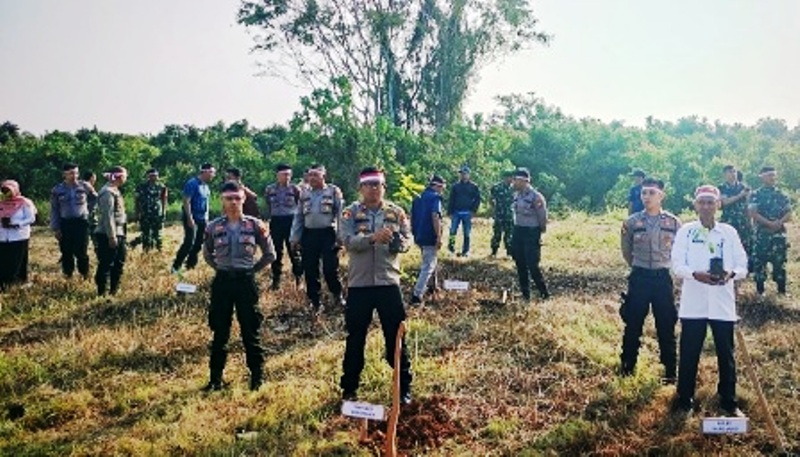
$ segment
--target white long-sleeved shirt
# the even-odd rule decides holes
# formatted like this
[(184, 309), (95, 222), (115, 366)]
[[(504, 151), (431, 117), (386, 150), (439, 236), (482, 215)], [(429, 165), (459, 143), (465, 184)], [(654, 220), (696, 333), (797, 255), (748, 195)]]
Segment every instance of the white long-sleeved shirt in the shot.
[(725, 271), (734, 273), (733, 280), (741, 280), (747, 276), (747, 256), (737, 232), (732, 226), (717, 221), (711, 230), (703, 228), (701, 221), (695, 221), (682, 226), (676, 234), (671, 253), (672, 269), (675, 275), (683, 281), (680, 299), (679, 317), (690, 319), (705, 319), (727, 321), (737, 321), (734, 284), (731, 280), (720, 286), (704, 284), (693, 278), (693, 273), (697, 271), (708, 271), (711, 258), (722, 257)]
[(10, 217), (10, 224), (16, 228), (4, 228), (0, 225), (0, 242), (15, 242), (30, 239), (31, 233), (31, 225), (35, 222), (36, 212), (36, 208), (31, 204), (25, 203)]

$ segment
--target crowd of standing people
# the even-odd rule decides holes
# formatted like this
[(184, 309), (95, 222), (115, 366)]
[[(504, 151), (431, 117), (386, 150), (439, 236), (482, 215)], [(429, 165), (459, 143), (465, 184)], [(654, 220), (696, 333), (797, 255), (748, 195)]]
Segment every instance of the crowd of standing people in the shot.
[[(328, 306), (343, 310), (348, 333), (340, 385), (344, 399), (355, 399), (364, 362), (364, 347), (373, 312), (377, 311), (385, 340), (387, 362), (392, 364), (397, 326), (407, 317), (400, 285), (400, 257), (414, 242), (422, 250), (420, 271), (407, 303), (418, 307), (437, 286), (434, 273), (443, 242), (445, 213), (451, 219), (446, 249), (454, 256), (470, 258), (472, 221), (482, 202), (481, 191), (471, 179), (469, 166), (463, 166), (445, 204), (446, 179), (438, 175), (431, 176), (424, 191), (413, 200), (410, 214), (385, 198), (387, 182), (382, 169), (365, 167), (358, 176), (359, 200), (347, 206), (340, 188), (328, 182), (326, 168), (318, 163), (306, 169), (301, 182), (293, 182), (293, 167), (282, 163), (275, 168), (275, 181), (263, 189), (264, 207), (258, 205), (259, 194), (243, 185), (241, 169), (228, 168), (220, 192), (222, 216), (209, 219), (211, 188), (217, 170), (207, 162), (185, 184), (180, 195), (183, 238), (170, 269), (174, 274), (197, 267), (200, 256), (214, 269), (208, 320), (212, 333), (207, 390), (222, 390), (233, 313), (239, 322), (253, 391), (262, 385), (264, 352), (259, 336), (263, 317), (258, 304), (259, 288), (256, 273), (271, 266), (271, 291), (281, 289), (285, 258), (297, 286), (304, 280), (309, 309), (316, 317)], [(620, 313), (624, 323), (619, 375), (634, 376), (645, 319), (652, 308), (665, 384), (677, 384), (676, 410), (691, 413), (700, 354), (707, 327), (711, 327), (718, 358), (720, 407), (727, 415), (740, 416), (735, 397), (736, 375), (733, 332), (737, 319), (735, 282), (753, 274), (758, 295), (765, 295), (768, 264), (779, 294), (786, 294), (786, 224), (792, 215), (788, 196), (776, 187), (777, 171), (771, 167), (761, 168), (762, 187), (752, 192), (734, 166), (725, 166), (723, 184), (698, 186), (693, 197), (698, 220), (684, 224), (661, 206), (666, 192), (664, 182), (635, 169), (629, 196), (629, 216), (622, 224), (620, 239), (622, 257), (629, 266), (628, 287)], [(89, 278), (88, 244), (92, 240), (98, 261), (94, 277), (98, 295), (119, 293), (127, 252), (127, 216), (121, 188), (128, 180), (127, 170), (119, 165), (104, 172), (105, 184), (96, 192), (93, 173), (80, 178), (76, 163), (63, 166), (63, 179), (51, 191), (49, 221), (61, 253), (60, 263), (63, 276)], [(516, 266), (521, 300), (531, 302), (531, 280), (541, 301), (551, 297), (540, 266), (542, 239), (548, 228), (547, 200), (533, 185), (527, 168), (508, 170), (489, 192), (494, 223), (490, 256), (497, 257), (501, 244)], [(29, 241), (37, 207), (22, 195), (15, 180), (0, 183), (0, 255), (0, 289), (27, 281)], [(160, 182), (158, 170), (149, 169), (145, 181), (135, 187), (135, 214), (141, 233), (129, 246), (162, 251), (162, 231), (168, 204), (168, 189)], [(409, 357), (403, 345), (399, 366), (402, 402), (410, 403), (412, 375)], [(349, 253), (346, 290), (339, 277), (339, 254), (343, 249)], [(678, 307), (673, 294), (673, 277), (683, 283)], [(459, 226), (464, 234), (460, 251), (455, 251)], [(679, 320), (682, 328), (679, 349), (674, 330)], [(331, 298), (324, 301), (320, 275)]]

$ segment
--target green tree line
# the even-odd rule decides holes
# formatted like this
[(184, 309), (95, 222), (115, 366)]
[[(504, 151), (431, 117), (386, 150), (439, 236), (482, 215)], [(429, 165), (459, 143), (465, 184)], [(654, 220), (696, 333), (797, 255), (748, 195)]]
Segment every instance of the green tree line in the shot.
[(691, 116), (672, 122), (648, 118), (644, 128), (568, 116), (531, 94), (501, 97), (499, 112), (464, 119), (436, 132), (412, 132), (381, 116), (366, 124), (354, 118), (350, 85), (346, 79), (337, 79), (329, 88), (316, 90), (301, 100), (301, 108), (287, 123), (258, 129), (244, 120), (227, 125), (221, 122), (210, 126), (168, 125), (154, 135), (128, 135), (86, 128), (73, 132), (54, 131), (39, 135), (30, 134), (9, 120), (0, 126), (0, 178), (17, 178), (25, 194), (39, 201), (46, 200), (53, 185), (61, 180), (61, 166), (69, 160), (98, 173), (117, 163), (128, 167), (132, 184), (144, 179), (145, 170), (156, 166), (177, 200), (184, 181), (195, 173), (201, 162), (210, 162), (222, 170), (233, 165), (243, 170), (245, 183), (260, 192), (273, 178), (273, 166), (282, 162), (294, 165), (297, 175), (313, 162), (327, 165), (330, 180), (340, 185), (349, 200), (356, 198), (356, 179), (359, 169), (372, 163), (383, 167), (389, 175), (389, 196), (407, 206), (432, 173), (440, 174), (453, 183), (462, 164), (471, 166), (475, 182), (485, 191), (500, 178), (501, 171), (523, 165), (532, 171), (534, 182), (556, 210), (576, 209), (594, 212), (625, 206), (631, 170), (638, 167), (668, 183), (666, 207), (675, 212), (689, 207), (694, 187), (702, 183), (720, 183), (722, 166), (731, 162), (744, 171), (745, 181), (757, 188), (757, 171), (766, 164), (779, 168), (781, 184), (793, 194), (800, 183), (800, 125), (790, 129), (784, 120), (765, 118), (753, 125), (725, 124)]

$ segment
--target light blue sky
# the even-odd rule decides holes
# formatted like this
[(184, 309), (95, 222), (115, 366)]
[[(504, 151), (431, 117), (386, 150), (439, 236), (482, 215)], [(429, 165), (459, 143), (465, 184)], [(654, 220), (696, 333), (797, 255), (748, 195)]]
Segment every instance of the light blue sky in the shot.
[[(257, 127), (286, 122), (299, 105), (298, 100), (308, 89), (291, 85), (278, 78), (256, 77), (258, 56), (249, 53), (252, 41), (243, 27), (234, 24), (238, 0), (0, 0), (0, 121), (9, 120), (34, 133), (97, 126), (102, 129), (130, 133), (155, 132), (170, 123), (204, 126), (220, 120), (229, 123), (245, 117)], [(495, 109), (494, 96), (531, 91), (572, 116), (624, 121), (629, 125), (642, 125), (648, 114), (667, 121), (694, 114), (713, 120), (751, 124), (765, 116), (785, 119), (792, 127), (800, 122), (800, 0), (541, 0), (532, 2), (543, 31), (555, 35), (550, 47), (538, 46), (484, 69), (467, 102), (468, 112), (489, 112)]]

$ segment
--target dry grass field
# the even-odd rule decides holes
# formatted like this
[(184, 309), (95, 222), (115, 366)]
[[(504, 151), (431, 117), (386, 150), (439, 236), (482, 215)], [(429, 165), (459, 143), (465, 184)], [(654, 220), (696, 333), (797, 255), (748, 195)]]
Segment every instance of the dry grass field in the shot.
[[(249, 392), (239, 333), (234, 331), (226, 376), (230, 389), (207, 395), (200, 390), (207, 381), (207, 345), (211, 335), (205, 323), (211, 270), (203, 264), (186, 277), (201, 287), (196, 295), (178, 296), (174, 290), (176, 279), (167, 272), (182, 230), (173, 226), (166, 231), (165, 252), (146, 255), (139, 250), (130, 251), (121, 293), (112, 299), (96, 298), (93, 283), (61, 278), (56, 243), (46, 230), (38, 228), (32, 241), (31, 264), (32, 284), (0, 296), (0, 455), (162, 455), (367, 456), (380, 454), (380, 423), (370, 430), (371, 443), (358, 443), (358, 422), (341, 416), (338, 385), (345, 337), (341, 310), (331, 309), (315, 324), (307, 314), (302, 293), (288, 281), (279, 293), (268, 292), (269, 273), (261, 274), (267, 380), (259, 392)], [(619, 292), (624, 291), (626, 270), (617, 245), (622, 212), (603, 216), (574, 215), (554, 222), (544, 239), (542, 264), (554, 298), (526, 306), (516, 299), (516, 281), (510, 258), (489, 259), (489, 222), (477, 221), (472, 258), (444, 258), (439, 277), (470, 281), (469, 292), (448, 292), (409, 313), (407, 342), (413, 358), (415, 404), (401, 411), (399, 443), (403, 455), (455, 456), (590, 455), (769, 455), (777, 452), (740, 359), (738, 392), (753, 429), (746, 435), (705, 437), (699, 433), (701, 417), (715, 415), (716, 362), (709, 338), (701, 363), (698, 390), (701, 411), (682, 424), (668, 414), (675, 387), (659, 385), (660, 370), (652, 320), (648, 319), (639, 371), (632, 379), (616, 377), (622, 324), (617, 313)], [(800, 350), (800, 309), (795, 298), (777, 298), (772, 284), (764, 303), (756, 303), (752, 280), (740, 286), (741, 326), (775, 418), (791, 449), (800, 452)], [(369, 339), (360, 395), (363, 400), (389, 405), (391, 371), (382, 359), (382, 339), (376, 324)], [(800, 226), (791, 226), (790, 294), (798, 296)], [(404, 258), (406, 295), (418, 269), (419, 254), (414, 250)], [(510, 289), (509, 301), (501, 300), (505, 289)]]

